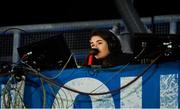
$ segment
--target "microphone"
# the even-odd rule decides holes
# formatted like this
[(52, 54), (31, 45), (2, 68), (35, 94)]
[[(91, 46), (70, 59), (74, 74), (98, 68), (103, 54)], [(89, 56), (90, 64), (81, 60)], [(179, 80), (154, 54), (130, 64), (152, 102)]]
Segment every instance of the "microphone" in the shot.
[(90, 54), (95, 55), (99, 53), (99, 50), (96, 48), (92, 48), (89, 53)]
[(91, 66), (93, 61), (93, 56), (97, 54), (98, 54), (99, 50), (96, 48), (92, 48), (89, 53), (88, 61), (88, 65)]

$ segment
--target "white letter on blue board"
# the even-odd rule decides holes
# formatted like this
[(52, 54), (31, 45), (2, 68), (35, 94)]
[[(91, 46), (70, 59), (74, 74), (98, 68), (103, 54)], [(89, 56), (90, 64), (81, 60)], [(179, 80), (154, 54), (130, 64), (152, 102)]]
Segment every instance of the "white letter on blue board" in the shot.
[[(80, 78), (74, 79), (66, 83), (65, 86), (82, 92), (93, 93), (97, 93), (108, 92), (109, 90), (106, 85), (105, 85), (100, 81), (96, 79), (87, 77), (83, 77), (85, 78)], [(73, 108), (73, 104), (76, 97), (77, 97), (78, 93), (73, 92), (63, 88), (61, 88), (58, 92), (57, 96), (56, 94), (56, 99), (54, 101), (52, 108)], [(92, 96), (94, 95), (89, 95), (91, 99), (92, 103), (92, 108), (96, 109), (99, 108), (104, 108), (115, 109), (115, 106), (111, 94), (108, 94), (104, 95), (100, 95)], [(95, 90), (96, 88), (97, 88), (97, 90)], [(99, 87), (100, 85), (101, 87)]]

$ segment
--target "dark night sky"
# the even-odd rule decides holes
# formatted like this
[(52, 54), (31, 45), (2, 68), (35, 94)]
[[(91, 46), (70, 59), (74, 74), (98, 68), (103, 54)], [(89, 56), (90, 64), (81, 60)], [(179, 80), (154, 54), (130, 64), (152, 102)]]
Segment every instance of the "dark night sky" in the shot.
[[(15, 2), (17, 4), (7, 2), (0, 5), (5, 5), (5, 7), (0, 7), (1, 11), (1, 13), (0, 26), (17, 25), (35, 24), (50, 23), (54, 23), (59, 22), (57, 23), (65, 22), (84, 21), (101, 20), (116, 19), (121, 18), (116, 7), (114, 0), (83, 0), (78, 2), (77, 0), (62, 0), (54, 2), (52, 0), (48, 2), (48, 1), (45, 0), (41, 2), (24, 1), (23, 3), (19, 3)], [(176, 5), (180, 5), (180, 0), (134, 0), (134, 6), (136, 10), (141, 17), (144, 17), (156, 15), (178, 14), (180, 13), (180, 7)]]

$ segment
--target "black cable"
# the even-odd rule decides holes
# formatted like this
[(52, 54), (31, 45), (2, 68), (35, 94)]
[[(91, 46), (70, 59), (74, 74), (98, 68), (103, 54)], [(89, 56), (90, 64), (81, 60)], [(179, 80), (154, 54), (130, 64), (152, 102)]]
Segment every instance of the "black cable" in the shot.
[[(107, 92), (97, 93), (92, 93), (82, 92), (71, 88), (63, 85), (60, 83), (54, 82), (56, 81), (50, 80), (51, 79), (45, 77), (41, 75), (41, 73), (31, 67), (32, 68), (24, 67), (22, 68), (33, 72), (33, 73), (28, 72), (26, 73), (32, 74), (41, 78), (45, 81), (55, 85), (55, 86), (62, 87), (65, 89), (78, 93), (86, 95), (100, 95), (113, 93), (118, 92), (126, 87), (130, 85), (138, 79), (143, 75), (145, 74), (145, 73), (152, 65), (153, 64), (158, 60), (161, 55), (161, 53), (157, 58), (153, 59), (155, 60), (150, 63), (152, 64), (150, 64), (145, 68), (143, 72), (139, 74), (136, 78), (127, 84), (121, 87)], [(135, 57), (134, 59), (136, 59)]]
[[(35, 75), (41, 78), (47, 82), (55, 85), (59, 87), (62, 87), (68, 90), (78, 93), (88, 95), (102, 95), (112, 93), (118, 92), (128, 86), (132, 84), (133, 83), (143, 75), (146, 73), (146, 72), (152, 65), (154, 63), (158, 60), (161, 55), (158, 56), (158, 57), (154, 59), (150, 65), (147, 65), (149, 66), (144, 69), (146, 70), (143, 70), (143, 72), (139, 74), (136, 78), (127, 84), (117, 89), (112, 90), (107, 92), (97, 93), (88, 93), (79, 91), (68, 87), (60, 84), (54, 81), (49, 80), (49, 79), (41, 76), (39, 72), (33, 69), (31, 68), (33, 67), (27, 66), (25, 67), (23, 66), (24, 67), (20, 66), (23, 68), (27, 70), (29, 70), (35, 73), (32, 74), (34, 75)], [(137, 57), (133, 58), (136, 59), (137, 59)], [(31, 74), (33, 73), (29, 73)]]
[[(148, 69), (160, 58), (161, 54), (159, 56), (154, 59), (151, 63), (152, 64), (150, 64), (144, 69), (142, 73), (141, 73), (133, 80), (127, 84), (121, 87), (107, 92), (97, 93), (92, 93), (82, 92), (71, 88), (58, 83), (52, 80), (47, 79), (49, 78), (42, 77), (42, 76), (38, 74), (37, 76), (40, 76), (43, 80), (52, 84), (58, 87), (63, 87), (63, 88), (74, 92), (77, 93), (85, 95), (101, 95), (108, 94), (112, 93), (110, 94), (117, 92), (118, 92), (128, 86), (135, 82), (135, 81), (145, 74)], [(36, 72), (35, 74), (37, 74)]]
[[(113, 76), (111, 76), (111, 78), (109, 80), (105, 82), (105, 86), (109, 81), (111, 81), (113, 77), (115, 77), (117, 73), (121, 72), (126, 69), (125, 68), (127, 68), (127, 66), (139, 58), (144, 52), (146, 48), (144, 48), (140, 51), (140, 53), (131, 59), (130, 60), (126, 65), (124, 65), (124, 67), (117, 71), (117, 73), (116, 72), (113, 72), (114, 74)], [(103, 84), (98, 87), (91, 92), (93, 92), (102, 86)], [(116, 73), (116, 74), (115, 73)]]
[[(88, 93), (79, 91), (66, 86), (60, 84), (55, 82), (56, 81), (51, 80), (40, 73), (36, 70), (31, 67), (32, 68), (25, 67), (21, 67), (24, 69), (34, 72), (34, 73), (27, 72), (29, 73), (42, 78), (43, 79), (47, 82), (54, 83), (52, 84), (59, 86), (57, 87), (61, 86), (66, 89), (77, 93), (89, 95), (97, 95), (108, 94), (112, 92), (112, 91), (101, 93)], [(144, 49), (143, 49), (137, 56), (132, 59), (134, 60), (136, 59), (143, 53)]]
[[(147, 66), (143, 72), (139, 74), (136, 78), (127, 84), (121, 87), (107, 92), (97, 93), (92, 93), (82, 92), (71, 88), (60, 84), (54, 81), (50, 80), (49, 80), (46, 78), (42, 78), (42, 79), (55, 85), (59, 87), (61, 86), (62, 87), (65, 89), (75, 92), (80, 94), (87, 95), (99, 95), (112, 94), (118, 92), (123, 89), (135, 82), (135, 81), (145, 74), (146, 72), (152, 65), (153, 64), (158, 60), (160, 56), (159, 55), (156, 59), (155, 58), (153, 62), (152, 60), (152, 63)], [(38, 75), (38, 76), (42, 77), (39, 75)]]

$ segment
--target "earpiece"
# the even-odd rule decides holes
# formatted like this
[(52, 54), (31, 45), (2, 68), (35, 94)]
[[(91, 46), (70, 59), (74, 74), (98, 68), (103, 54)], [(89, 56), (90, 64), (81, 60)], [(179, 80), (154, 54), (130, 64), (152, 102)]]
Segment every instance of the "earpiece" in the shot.
[(119, 45), (120, 47), (120, 42), (117, 35), (111, 30), (109, 30), (112, 34), (108, 42), (109, 42), (108, 46), (109, 44), (109, 49), (112, 50), (118, 47)]

